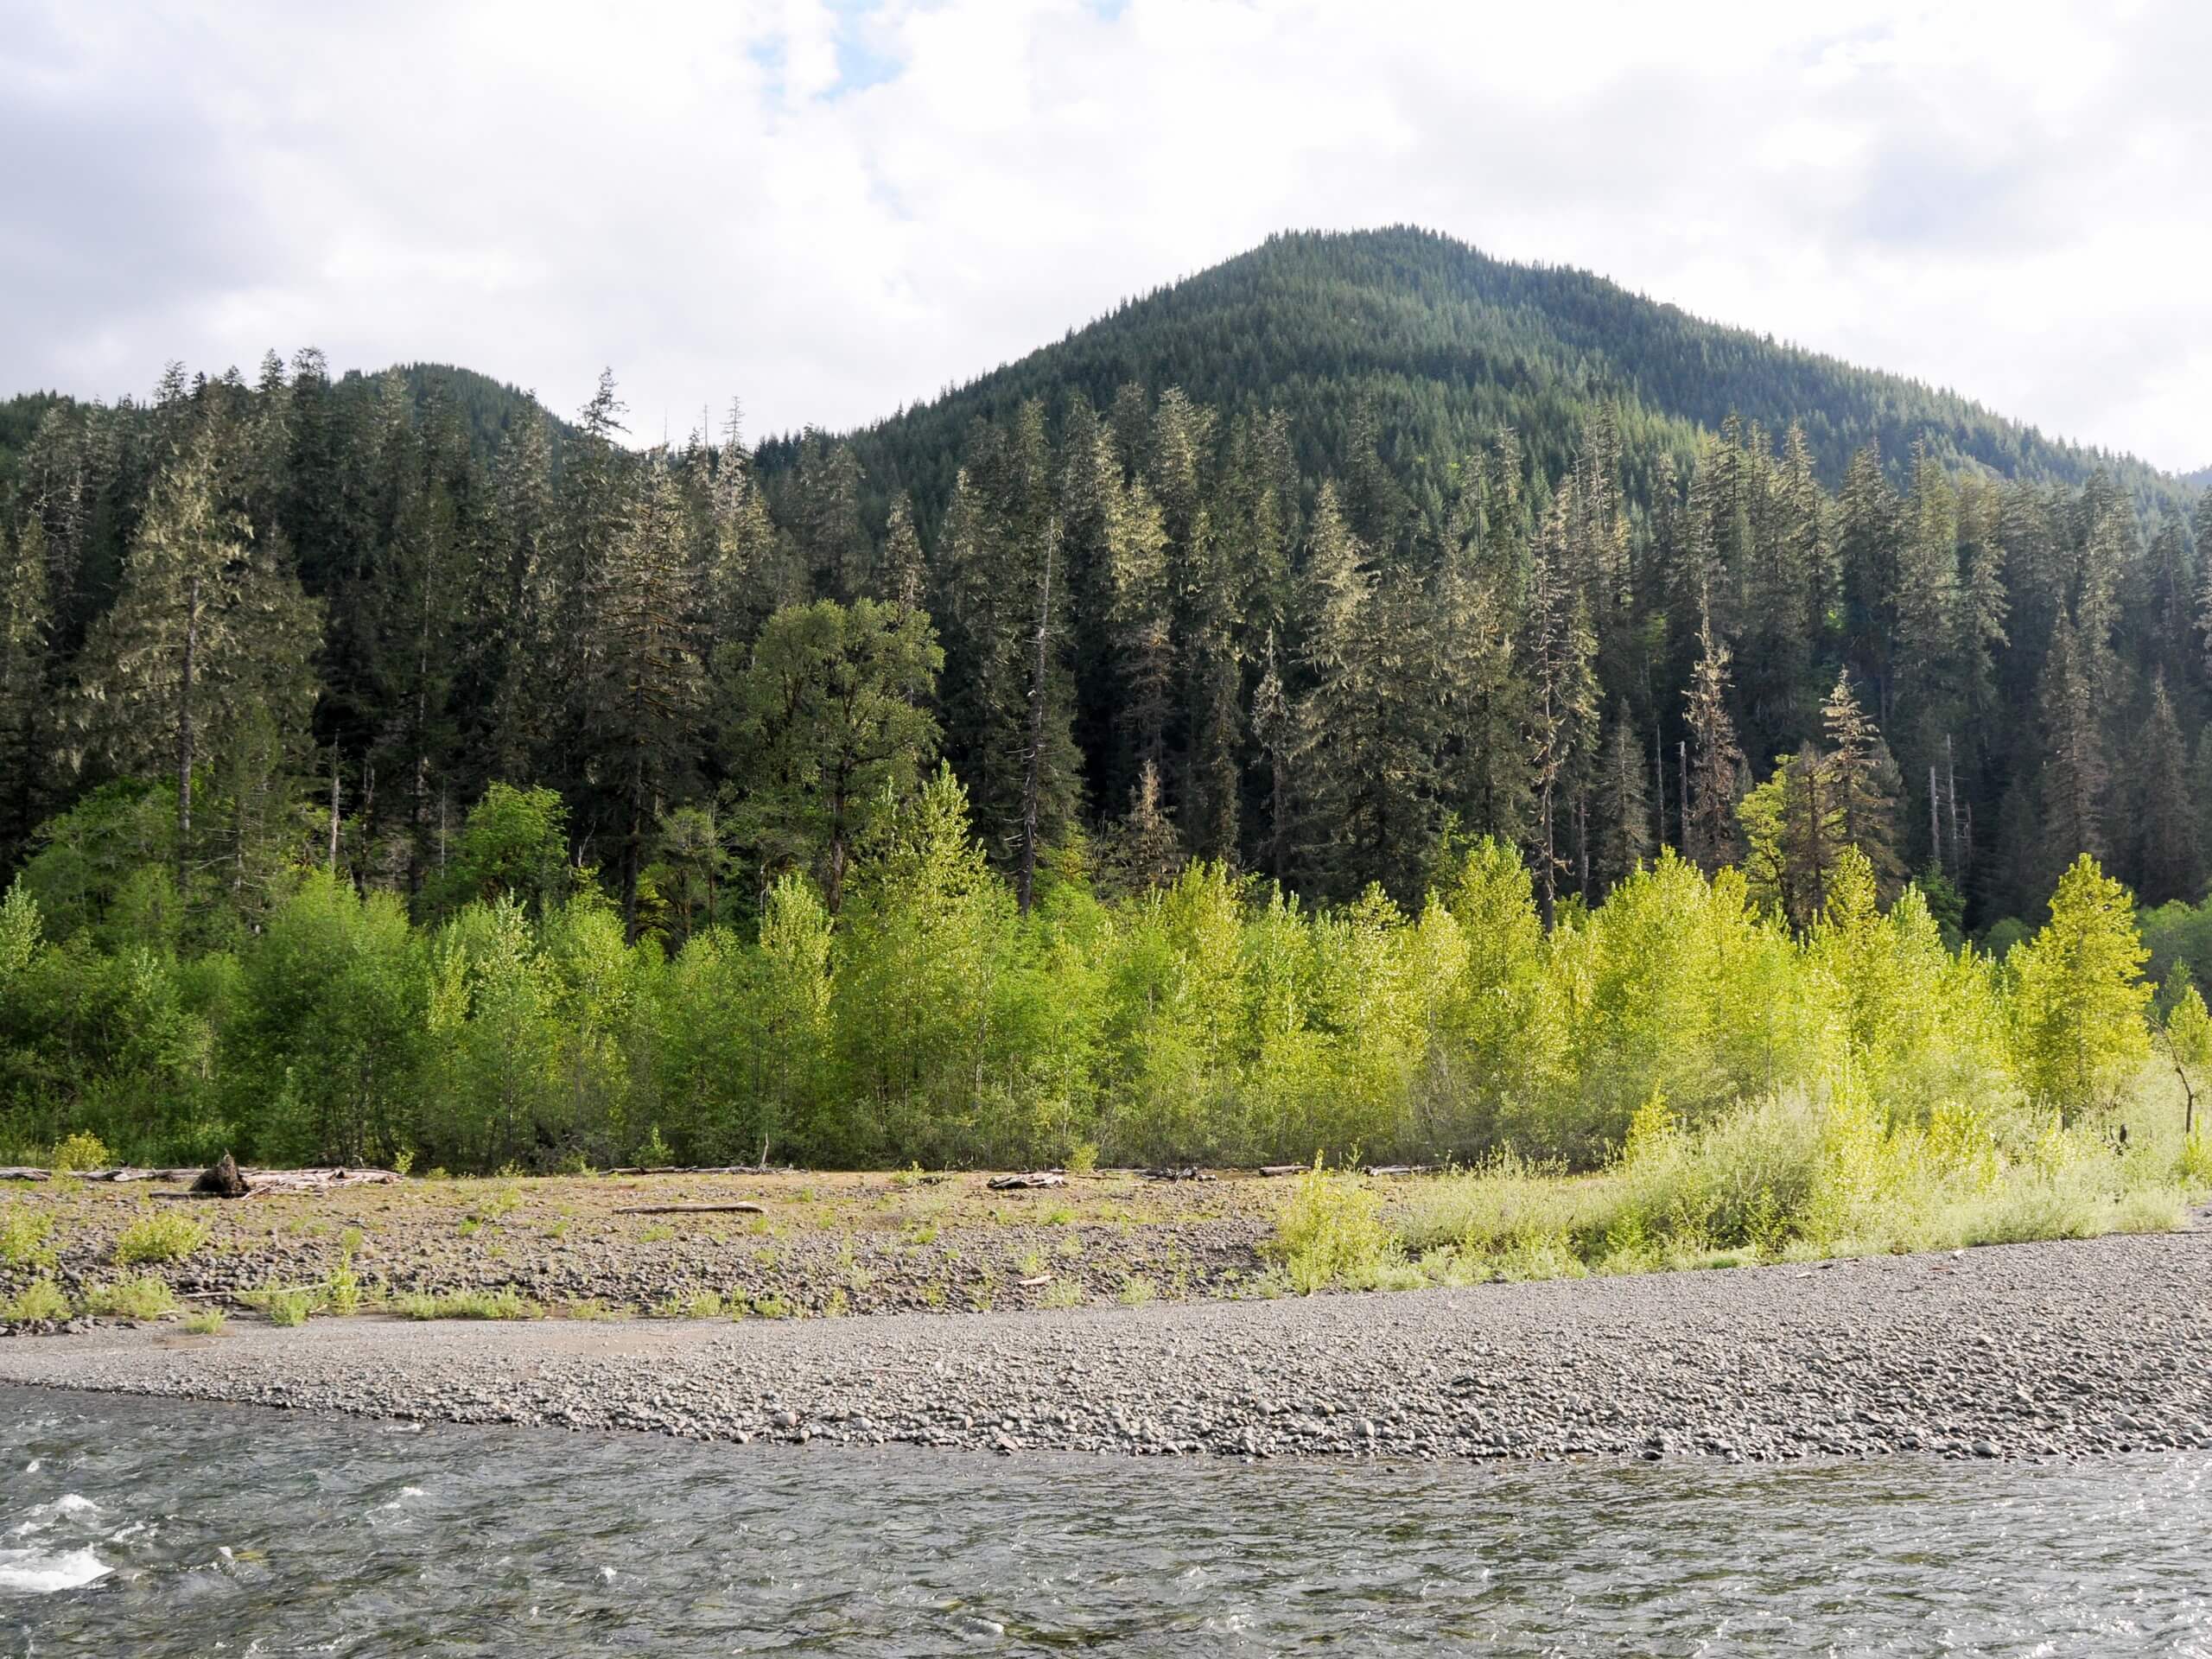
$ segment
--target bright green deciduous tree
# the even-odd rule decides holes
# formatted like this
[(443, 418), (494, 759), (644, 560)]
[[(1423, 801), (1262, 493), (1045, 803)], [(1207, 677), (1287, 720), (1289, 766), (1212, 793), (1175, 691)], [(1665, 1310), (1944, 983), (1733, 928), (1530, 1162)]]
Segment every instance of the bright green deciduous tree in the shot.
[(2078, 856), (2059, 881), (2048, 924), (2008, 960), (2014, 981), (2015, 1064), (2031, 1096), (2071, 1118), (2109, 1099), (2150, 1052), (2144, 1013), (2152, 994), (2141, 972), (2148, 956), (2138, 932), (2131, 894), (2085, 853)]

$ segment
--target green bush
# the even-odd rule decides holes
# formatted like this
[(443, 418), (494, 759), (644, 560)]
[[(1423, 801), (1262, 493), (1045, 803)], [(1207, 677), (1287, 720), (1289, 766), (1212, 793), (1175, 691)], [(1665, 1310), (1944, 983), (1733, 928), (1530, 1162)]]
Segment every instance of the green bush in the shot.
[(0, 1305), (0, 1322), (59, 1322), (71, 1318), (73, 1311), (67, 1298), (49, 1277), (35, 1278), (20, 1290), (12, 1300)]
[(1388, 1268), (1400, 1258), (1400, 1247), (1382, 1222), (1379, 1198), (1362, 1178), (1350, 1172), (1330, 1173), (1318, 1155), (1312, 1168), (1299, 1176), (1276, 1220), (1273, 1250), (1281, 1259), (1292, 1287), (1302, 1294), (1330, 1287), (1365, 1288), (1374, 1287)]
[(207, 1242), (208, 1226), (174, 1210), (151, 1211), (129, 1225), (118, 1237), (114, 1249), (114, 1259), (120, 1265), (165, 1263), (187, 1260)]
[(12, 1205), (4, 1212), (0, 1212), (0, 1266), (50, 1270), (56, 1265), (57, 1257), (48, 1242), (53, 1228), (52, 1217), (35, 1213), (26, 1206)]
[(112, 1153), (98, 1135), (80, 1131), (70, 1135), (54, 1147), (50, 1158), (50, 1166), (57, 1173), (78, 1173), (113, 1167), (115, 1161)]

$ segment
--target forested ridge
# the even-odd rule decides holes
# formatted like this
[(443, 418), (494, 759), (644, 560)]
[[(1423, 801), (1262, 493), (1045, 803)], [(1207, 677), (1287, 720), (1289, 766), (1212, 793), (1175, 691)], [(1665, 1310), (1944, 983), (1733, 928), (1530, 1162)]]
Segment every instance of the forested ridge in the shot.
[[(2212, 748), (2196, 738), (2212, 690), (2212, 512), (2140, 463), (2058, 445), (1954, 397), (1694, 321), (1580, 273), (1501, 264), (1440, 237), (1286, 236), (878, 428), (747, 445), (739, 423), (637, 450), (613, 378), (566, 423), (510, 387), (436, 365), (335, 378), (314, 351), (208, 379), (172, 365), (145, 403), (24, 398), (0, 411), (0, 880), (16, 880), (0, 934), (0, 1139), (34, 1147), (79, 1126), (150, 1151), (237, 1140), (273, 1155), (432, 1155), (471, 1166), (664, 1149), (727, 1157), (775, 1139), (820, 1159), (1045, 1156), (1083, 1141), (1156, 1156), (1525, 1145), (1593, 1157), (1658, 1082), (1688, 1109), (1831, 1077), (1821, 950), (1860, 927), (1923, 995), (1939, 988), (1989, 1028), (1915, 1036), (1919, 1059), (2074, 1109), (2111, 1092), (2102, 1059), (2059, 1084), (2024, 1029), (2035, 957), (2003, 968), (2070, 869), (2086, 914), (2109, 871), (2147, 906), (2196, 902), (2212, 868)], [(1630, 1000), (1601, 1036), (1545, 1024), (1593, 982)], [(1727, 1031), (1726, 1007), (1760, 985), (1802, 1030)]]

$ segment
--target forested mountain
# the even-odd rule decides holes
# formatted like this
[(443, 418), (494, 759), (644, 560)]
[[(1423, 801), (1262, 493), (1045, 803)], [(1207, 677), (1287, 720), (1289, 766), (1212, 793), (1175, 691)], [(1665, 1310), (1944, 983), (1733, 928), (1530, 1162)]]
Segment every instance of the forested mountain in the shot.
[[(315, 351), (208, 379), (172, 365), (144, 404), (19, 400), (0, 422), (0, 883), (19, 874), (17, 944), (58, 964), (51, 1009), (0, 1033), (0, 1109), (46, 1134), (93, 1101), (123, 1123), (149, 1089), (188, 1118), (229, 1087), (351, 1127), (299, 1135), (335, 1155), (385, 1144), (353, 1072), (268, 1024), (298, 979), (255, 942), (321, 927), (393, 952), (393, 1032), (466, 1033), (486, 1010), (615, 992), (605, 949), (735, 981), (683, 1088), (732, 1087), (738, 1052), (825, 1018), (823, 985), (873, 986), (887, 1008), (930, 973), (973, 972), (946, 996), (938, 1059), (870, 1026), (794, 1084), (753, 1071), (746, 1112), (807, 1097), (823, 1144), (896, 1152), (901, 1112), (933, 1133), (982, 1109), (983, 1068), (953, 1060), (969, 1012), (1071, 956), (1068, 906), (1148, 915), (1192, 862), (1287, 966), (1262, 1023), (1281, 1042), (1357, 980), (1370, 938), (1421, 950), (1428, 893), (1517, 862), (1546, 929), (1572, 930), (1655, 860), (1783, 941), (1811, 937), (1840, 883), (1961, 933), (2013, 937), (2086, 851), (2152, 904), (2199, 899), (2212, 866), (2211, 512), (2149, 468), (2055, 444), (1954, 397), (1697, 321), (1581, 274), (1499, 264), (1437, 236), (1285, 237), (879, 428), (748, 447), (736, 428), (638, 450), (612, 377), (565, 426), (509, 387), (435, 365), (335, 378)], [(994, 1113), (1135, 1089), (1077, 1057), (1057, 1081), (1004, 1082)], [(1041, 1063), (1056, 1013), (1041, 992), (991, 1028)], [(466, 1155), (493, 1164), (561, 1139), (513, 1122)], [(517, 1039), (486, 1033), (480, 1087), (506, 1101)], [(107, 1021), (71, 972), (168, 1012)], [(644, 1121), (609, 1105), (594, 1144), (626, 1154)], [(636, 1081), (647, 1058), (606, 1048), (590, 1062)], [(88, 1060), (143, 1027), (170, 1046)], [(995, 1145), (1037, 1148), (1037, 1118)]]
[[(1701, 430), (1716, 430), (1731, 414), (1777, 433), (1799, 425), (1822, 484), (1838, 488), (1852, 455), (1872, 442), (1899, 487), (1914, 444), (1924, 442), (1943, 464), (2079, 486), (2102, 465), (2147, 509), (2181, 501), (2175, 481), (2136, 461), (2053, 440), (1956, 395), (1696, 318), (1582, 270), (1501, 262), (1447, 237), (1406, 226), (1376, 232), (1280, 234), (1247, 254), (1124, 305), (1077, 333), (855, 436), (877, 517), (893, 491), (908, 490), (927, 527), (946, 499), (969, 423), (1003, 421), (1033, 397), (1056, 416), (1073, 393), (1103, 409), (1122, 385), (1176, 386), (1227, 420), (1277, 410), (1285, 416), (1301, 472), (1325, 474), (1344, 450), (1356, 409), (1370, 407), (1384, 457), (1415, 497), (1450, 492), (1452, 468), (1502, 425), (1513, 428), (1537, 473), (1551, 478), (1572, 462), (1587, 406), (1603, 401), (1616, 409), (1631, 502), (1644, 505), (1661, 453), (1685, 472)], [(766, 444), (760, 461), (772, 473), (788, 462), (790, 445)]]

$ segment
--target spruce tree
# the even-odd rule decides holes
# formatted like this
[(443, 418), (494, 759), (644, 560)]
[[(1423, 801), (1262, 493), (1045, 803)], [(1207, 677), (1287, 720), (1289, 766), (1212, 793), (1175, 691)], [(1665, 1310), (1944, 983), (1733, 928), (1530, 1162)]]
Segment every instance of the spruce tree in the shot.
[(1367, 763), (1365, 740), (1373, 728), (1375, 701), (1372, 625), (1376, 582), (1364, 546), (1352, 532), (1339, 509), (1333, 483), (1322, 484), (1309, 530), (1301, 617), (1300, 665), (1306, 688), (1298, 702), (1293, 751), (1296, 772), (1294, 855), (1300, 879), (1319, 893), (1342, 893), (1355, 889), (1357, 873), (1352, 862), (1372, 838), (1373, 774)]
[(1599, 819), (1595, 861), (1596, 876), (1603, 891), (1626, 879), (1651, 857), (1654, 843), (1645, 757), (1630, 709), (1624, 701), (1619, 701), (1609, 722), (1598, 768)]
[(48, 769), (54, 762), (49, 722), (52, 701), (50, 639), (54, 619), (49, 597), (45, 529), (41, 515), (34, 510), (0, 548), (7, 556), (0, 569), (0, 870), (12, 868), (22, 855), (48, 803)]
[(2077, 628), (2063, 614), (2054, 631), (2038, 696), (2044, 745), (2042, 783), (2044, 837), (2047, 851), (2063, 859), (2079, 854), (2101, 858), (2107, 850), (2104, 798), (2110, 774), (2094, 678)]
[(116, 601), (98, 620), (79, 662), (76, 715), (90, 749), (118, 774), (142, 773), (168, 766), (177, 796), (175, 872), (180, 893), (188, 893), (197, 853), (193, 812), (198, 770), (219, 760), (258, 710), (281, 732), (302, 729), (314, 692), (308, 659), (320, 621), (287, 566), (266, 553), (255, 558), (248, 523), (221, 493), (222, 435), (211, 422), (185, 434), (179, 451), (160, 474), (130, 547)]
[(936, 752), (938, 724), (925, 709), (944, 658), (925, 612), (861, 600), (848, 608), (827, 600), (775, 613), (750, 648), (724, 647), (715, 664), (721, 692), (718, 745), (742, 791), (732, 833), (759, 853), (763, 889), (779, 870), (798, 865), (816, 878), (830, 915), (841, 912), (853, 850), (911, 800)]
[(1899, 784), (1897, 768), (1879, 731), (1854, 694), (1847, 672), (1842, 672), (1821, 711), (1827, 749), (1823, 763), (1830, 779), (1829, 799), (1837, 816), (1840, 842), (1857, 849), (1866, 858), (1883, 899), (1893, 897), (1902, 881), (1904, 866), (1899, 846), (1901, 833), (1897, 817)]
[(1744, 759), (1727, 706), (1729, 650), (1714, 637), (1709, 608), (1700, 606), (1700, 653), (1686, 696), (1688, 725), (1690, 734), (1690, 800), (1684, 840), (1693, 860), (1709, 874), (1733, 860), (1737, 845), (1735, 809)]
[(2200, 823), (2187, 777), (2188, 751), (2162, 670), (2154, 672), (2147, 715), (2135, 734), (2133, 758), (2133, 861), (2136, 890), (2144, 905), (2155, 906), (2172, 900), (2193, 902), (2202, 896), (2205, 871)]
[(1532, 573), (1529, 610), (1525, 627), (1530, 771), (1535, 801), (1533, 848), (1537, 888), (1547, 925), (1554, 914), (1560, 878), (1569, 868), (1561, 850), (1563, 791), (1571, 767), (1592, 744), (1597, 715), (1598, 686), (1592, 666), (1597, 645), (1587, 620), (1586, 598), (1571, 584), (1566, 558), (1570, 533), (1567, 507), (1562, 496), (1548, 521)]
[(694, 575), (687, 554), (683, 502), (666, 452), (655, 451), (633, 487), (632, 498), (591, 572), (585, 594), (580, 701), (586, 779), (601, 798), (619, 845), (619, 892), (626, 926), (636, 931), (639, 882), (653, 824), (696, 768), (703, 721), (703, 683)]

